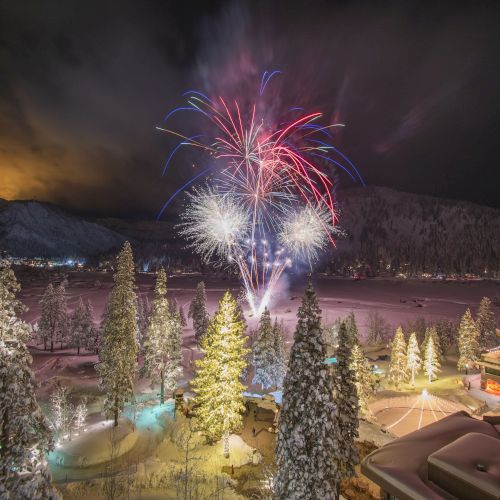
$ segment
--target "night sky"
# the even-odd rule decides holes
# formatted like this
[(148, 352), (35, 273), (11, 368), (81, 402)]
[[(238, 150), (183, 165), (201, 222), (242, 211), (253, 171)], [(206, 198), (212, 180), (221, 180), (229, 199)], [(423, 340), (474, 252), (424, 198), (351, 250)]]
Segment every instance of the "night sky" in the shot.
[[(388, 186), (400, 190), (468, 200), (500, 208), (500, 2), (384, 2), (270, 1), (232, 2), (222, 1), (192, 2), (151, 0), (107, 2), (0, 0), (0, 197), (11, 199), (34, 199), (50, 201), (85, 215), (154, 217), (170, 194), (203, 166), (204, 158), (195, 152), (179, 154), (165, 177), (161, 177), (162, 164), (177, 141), (155, 130), (169, 109), (182, 103), (182, 91), (197, 88), (213, 95), (239, 96), (244, 102), (257, 92), (262, 72), (268, 68), (284, 71), (273, 83), (272, 108), (295, 105), (325, 112), (327, 118), (347, 125), (335, 137), (335, 143), (355, 162), (369, 184)], [(175, 126), (188, 132), (195, 130), (192, 116), (178, 119)], [(353, 185), (347, 176), (337, 175), (340, 187)]]

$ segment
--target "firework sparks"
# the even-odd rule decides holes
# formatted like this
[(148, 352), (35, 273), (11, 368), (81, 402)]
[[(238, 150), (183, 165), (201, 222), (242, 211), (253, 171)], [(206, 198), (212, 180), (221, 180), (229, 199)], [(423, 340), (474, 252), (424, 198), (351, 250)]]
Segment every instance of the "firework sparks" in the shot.
[[(334, 244), (337, 219), (333, 197), (333, 182), (329, 174), (330, 164), (343, 169), (354, 179), (362, 180), (354, 165), (329, 142), (333, 139), (331, 128), (343, 124), (321, 125), (322, 112), (304, 113), (301, 108), (290, 108), (278, 127), (266, 122), (258, 112), (258, 102), (243, 111), (237, 101), (230, 103), (223, 98), (212, 99), (197, 90), (184, 93), (188, 105), (173, 109), (165, 118), (165, 122), (178, 112), (193, 111), (209, 121), (214, 129), (213, 135), (186, 135), (164, 127), (157, 128), (181, 139), (170, 155), (164, 166), (164, 174), (175, 153), (183, 146), (190, 146), (207, 152), (215, 161), (215, 165), (198, 174), (176, 191), (162, 209), (161, 214), (177, 192), (187, 187), (207, 171), (213, 175), (212, 186), (204, 190), (195, 190), (183, 215), (182, 232), (193, 248), (207, 260), (215, 256), (237, 266), (246, 289), (248, 301), (254, 313), (259, 313), (271, 298), (273, 289), (285, 269), (292, 265), (292, 260), (305, 259), (310, 266), (329, 244)], [(259, 91), (260, 99), (272, 76), (281, 72), (265, 72)]]

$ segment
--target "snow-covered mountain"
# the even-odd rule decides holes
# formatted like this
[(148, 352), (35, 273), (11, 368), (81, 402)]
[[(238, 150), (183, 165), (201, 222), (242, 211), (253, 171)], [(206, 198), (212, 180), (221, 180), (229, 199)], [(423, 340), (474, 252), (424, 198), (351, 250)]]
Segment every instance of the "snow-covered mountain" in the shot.
[(368, 187), (345, 190), (338, 193), (338, 205), (340, 213), (340, 224), (347, 234), (346, 238), (338, 242), (337, 250), (333, 254), (333, 259), (339, 264), (350, 264), (357, 261), (369, 264), (374, 271), (388, 270), (415, 273), (425, 272), (470, 273), (481, 275), (500, 275), (500, 210), (471, 203), (401, 192), (382, 187)]
[(102, 226), (66, 212), (51, 204), (32, 201), (10, 201), (0, 200), (0, 249), (6, 251), (11, 255), (17, 257), (51, 257), (55, 258), (72, 257), (85, 257), (101, 253), (118, 247), (125, 241), (125, 237), (118, 233)]

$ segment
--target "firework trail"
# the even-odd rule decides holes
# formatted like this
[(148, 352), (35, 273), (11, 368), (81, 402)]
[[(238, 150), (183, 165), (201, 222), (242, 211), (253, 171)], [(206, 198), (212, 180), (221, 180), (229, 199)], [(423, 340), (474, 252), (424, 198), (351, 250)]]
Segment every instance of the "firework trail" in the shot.
[[(164, 164), (164, 175), (178, 150), (185, 146), (195, 147), (209, 154), (214, 163), (184, 184), (167, 200), (158, 218), (177, 194), (208, 173), (213, 177), (211, 185), (204, 189), (195, 189), (189, 196), (188, 207), (182, 215), (181, 232), (193, 247), (206, 261), (215, 257), (238, 268), (245, 288), (248, 302), (254, 313), (259, 313), (267, 306), (277, 282), (285, 269), (292, 265), (292, 259), (303, 259), (311, 266), (328, 244), (334, 244), (334, 237), (338, 231), (333, 191), (333, 182), (328, 173), (331, 165), (342, 169), (354, 180), (364, 182), (353, 163), (330, 143), (333, 138), (332, 129), (343, 124), (321, 125), (321, 112), (306, 113), (300, 108), (290, 108), (278, 127), (265, 121), (256, 103), (243, 110), (237, 101), (230, 102), (221, 97), (212, 99), (198, 91), (191, 90), (184, 93), (188, 104), (171, 110), (165, 118), (165, 123), (178, 112), (192, 111), (207, 120), (214, 131), (213, 135), (186, 135), (165, 127), (157, 128), (181, 139)], [(281, 72), (264, 72), (259, 91), (260, 99), (272, 77)]]

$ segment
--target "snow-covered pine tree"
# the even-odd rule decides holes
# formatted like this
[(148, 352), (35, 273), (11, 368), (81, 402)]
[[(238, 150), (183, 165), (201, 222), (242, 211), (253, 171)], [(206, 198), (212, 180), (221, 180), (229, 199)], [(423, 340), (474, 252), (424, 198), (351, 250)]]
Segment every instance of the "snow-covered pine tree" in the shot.
[(54, 293), (57, 314), (57, 318), (55, 336), (58, 343), (59, 341), (61, 350), (63, 349), (63, 345), (68, 342), (69, 334), (69, 326), (70, 322), (67, 307), (67, 301), (65, 285), (66, 281), (62, 281), (54, 290), (55, 294)]
[(480, 351), (485, 351), (497, 346), (500, 342), (496, 335), (496, 323), (495, 316), (491, 308), (491, 300), (487, 297), (483, 297), (480, 303), (476, 320), (476, 325), (479, 335), (478, 339)]
[(429, 384), (433, 379), (437, 378), (437, 374), (441, 371), (440, 366), (438, 349), (436, 349), (434, 339), (435, 337), (431, 334), (428, 338), (425, 344), (424, 357), (423, 367), (425, 373), (428, 377)]
[(282, 320), (279, 324), (276, 318), (273, 327), (274, 349), (275, 357), (273, 368), (273, 383), (276, 388), (282, 388), (287, 368), (287, 355), (285, 343), (285, 328)]
[(411, 383), (413, 387), (415, 384), (415, 375), (417, 375), (421, 367), (421, 363), (420, 350), (418, 344), (417, 338), (415, 332), (411, 333), (408, 341), (406, 359), (406, 365), (409, 376), (411, 373)]
[(196, 342), (200, 344), (201, 339), (207, 330), (209, 322), (209, 317), (206, 306), (207, 300), (204, 281), (198, 283), (194, 297), (190, 305), (188, 313), (188, 317), (193, 319), (193, 326)]
[(359, 343), (359, 333), (357, 325), (355, 316), (353, 312), (352, 312), (345, 318), (344, 322), (346, 326), (348, 335), (350, 339), (350, 341), (353, 346)]
[(370, 397), (373, 392), (374, 378), (370, 365), (359, 344), (355, 344), (352, 348), (351, 364), (351, 368), (355, 375), (355, 380), (357, 391), (358, 401), (360, 414), (364, 417), (371, 417), (371, 412), (368, 405)]
[(77, 306), (73, 312), (70, 319), (70, 344), (77, 349), (77, 355), (80, 355), (80, 348), (86, 347), (90, 333), (94, 327), (89, 314), (88, 308), (80, 296)]
[[(336, 318), (334, 322), (330, 325), (324, 328), (324, 335), (328, 350), (332, 353), (337, 349), (339, 341), (339, 333), (340, 327), (343, 322), (341, 318)], [(354, 320), (354, 328), (356, 326)], [(357, 332), (355, 335), (357, 340)], [(343, 325), (346, 325), (345, 321)]]
[(13, 499), (53, 500), (59, 497), (50, 484), (51, 479), (46, 460), (44, 455), (52, 449), (52, 436), (49, 425), (35, 398), (35, 384), (31, 370), (32, 359), (25, 344), (31, 334), (30, 326), (18, 318), (25, 309), (16, 296), (20, 288), (8, 261), (0, 259), (0, 479), (0, 498)]
[(68, 387), (62, 384), (58, 383), (50, 397), (50, 408), (52, 416), (52, 421), (53, 427), (60, 441), (71, 437), (70, 434), (73, 423), (74, 415), (74, 408), (70, 400), (70, 392)]
[(335, 456), (342, 479), (355, 476), (355, 465), (360, 461), (355, 445), (355, 440), (358, 435), (358, 411), (359, 411), (357, 374), (354, 370), (357, 364), (353, 363), (354, 355), (353, 349), (359, 345), (353, 343), (354, 338), (348, 331), (343, 321), (339, 327), (338, 346), (336, 353), (336, 362), (333, 366), (334, 393), (334, 399), (337, 409), (336, 416), (336, 427), (339, 431), (339, 441)]
[(430, 338), (433, 338), (434, 347), (433, 345), (434, 353), (438, 356), (438, 360), (442, 360), (442, 355), (440, 341), (436, 328), (433, 326), (427, 326), (424, 339), (421, 346), (421, 353), (425, 354), (428, 342)]
[(479, 333), (471, 314), (470, 309), (467, 309), (461, 319), (459, 327), (458, 336), (459, 359), (457, 365), (458, 370), (465, 370), (473, 365), (478, 360), (479, 354), (479, 345), (478, 341)]
[(95, 366), (100, 378), (100, 386), (105, 394), (105, 411), (112, 416), (117, 427), (119, 414), (123, 409), (125, 402), (133, 399), (133, 380), (136, 368), (137, 352), (137, 301), (134, 289), (135, 285), (133, 256), (130, 244), (126, 241), (123, 248), (118, 256), (114, 278), (114, 285), (110, 294), (105, 314), (99, 353), (99, 363)]
[(84, 395), (80, 400), (75, 410), (74, 419), (74, 428), (77, 434), (78, 435), (83, 427), (84, 427), (88, 412), (87, 398)]
[(245, 357), (249, 351), (245, 346), (247, 339), (244, 335), (244, 325), (238, 314), (236, 302), (230, 292), (226, 292), (219, 304), (218, 309), (210, 321), (206, 334), (201, 337), (200, 347), (203, 357), (195, 362), (197, 370), (192, 385), (196, 394), (195, 398), (196, 408), (195, 412), (200, 428), (208, 438), (209, 442), (215, 442), (224, 436), (224, 452), (227, 456), (229, 450), (229, 433), (240, 426), (242, 422), (242, 413), (245, 408), (243, 402), (243, 392), (245, 387), (241, 381), (242, 373), (246, 365)]
[(398, 390), (400, 386), (407, 378), (407, 366), (406, 353), (407, 347), (402, 327), (400, 325), (396, 330), (394, 337), (391, 343), (391, 355), (389, 369), (387, 374), (387, 378), (390, 383), (394, 384)]
[(272, 386), (274, 381), (274, 370), (276, 361), (275, 344), (275, 340), (273, 336), (273, 328), (270, 313), (266, 306), (261, 316), (257, 332), (257, 336), (252, 348), (253, 357), (252, 361), (255, 371), (252, 383), (256, 384), (260, 384), (264, 390)]
[(280, 418), (276, 452), (277, 472), (275, 481), (276, 495), (279, 499), (326, 500), (335, 499), (341, 475), (337, 462), (338, 454), (343, 452), (340, 448), (341, 438), (337, 422), (337, 409), (334, 399), (334, 383), (331, 371), (325, 362), (326, 348), (321, 329), (321, 313), (313, 287), (308, 283), (302, 303), (298, 311), (298, 322), (296, 328), (283, 390), (283, 403)]
[(47, 345), (50, 345), (52, 353), (56, 335), (57, 313), (55, 305), (55, 291), (52, 283), (49, 283), (39, 303), (41, 308), (41, 316), (38, 325), (38, 333), (40, 341), (44, 343), (44, 350), (47, 350)]
[(182, 326), (178, 313), (172, 309), (166, 296), (167, 288), (167, 277), (164, 269), (160, 268), (158, 272), (152, 309), (144, 343), (144, 365), (142, 371), (143, 375), (150, 378), (152, 384), (160, 383), (160, 405), (165, 403), (165, 390), (171, 392), (175, 390), (179, 378), (182, 374)]
[(100, 335), (100, 329), (94, 322), (94, 312), (92, 304), (89, 298), (85, 304), (86, 309), (86, 313), (89, 323), (90, 328), (87, 331), (87, 336), (85, 340), (85, 348), (91, 352), (97, 354), (99, 349)]
[(434, 326), (438, 335), (438, 336), (442, 354), (444, 358), (452, 346), (456, 346), (457, 342), (457, 327), (452, 321), (446, 320), (438, 320)]

